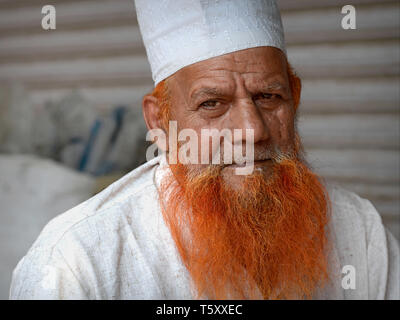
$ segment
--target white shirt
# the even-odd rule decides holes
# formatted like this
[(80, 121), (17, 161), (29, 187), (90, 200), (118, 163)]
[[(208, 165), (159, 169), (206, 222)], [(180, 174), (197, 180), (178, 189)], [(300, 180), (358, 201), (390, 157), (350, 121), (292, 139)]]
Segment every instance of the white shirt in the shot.
[[(163, 220), (158, 201), (157, 186), (166, 167), (165, 157), (160, 156), (132, 171), (97, 195), (55, 218), (49, 222), (31, 248), (18, 264), (13, 273), (10, 295), (10, 299), (193, 299), (188, 273), (181, 261), (169, 231)], [(369, 201), (336, 186), (327, 186), (332, 204), (332, 214), (330, 228), (334, 246), (331, 256), (332, 284), (314, 294), (316, 299), (400, 299), (400, 255), (397, 241), (383, 226), (379, 215)], [(353, 269), (356, 277), (349, 288), (341, 283), (353, 275)]]

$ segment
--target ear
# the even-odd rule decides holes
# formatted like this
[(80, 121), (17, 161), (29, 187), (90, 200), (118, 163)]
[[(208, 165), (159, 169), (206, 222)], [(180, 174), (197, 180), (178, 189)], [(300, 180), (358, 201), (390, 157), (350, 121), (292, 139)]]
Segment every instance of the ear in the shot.
[(159, 117), (160, 106), (157, 98), (150, 94), (146, 94), (143, 98), (142, 103), (142, 107), (144, 119), (148, 130), (162, 128)]
[(298, 107), (299, 106), (301, 97), (301, 91), (302, 87), (301, 80), (296, 74), (290, 64), (287, 62), (288, 75), (289, 79), (290, 86), (294, 104), (295, 111)]
[(291, 86), (294, 104), (296, 111), (300, 103), (301, 94), (301, 90), (302, 86), (301, 83), (301, 79), (295, 74), (293, 74), (293, 76), (291, 80)]
[(150, 140), (155, 141), (159, 149), (163, 151), (167, 151), (168, 147), (166, 142), (167, 140), (167, 134), (163, 128), (160, 118), (159, 119), (160, 105), (159, 100), (151, 94), (147, 94), (143, 97), (142, 104), (143, 116), (148, 129), (151, 133)]

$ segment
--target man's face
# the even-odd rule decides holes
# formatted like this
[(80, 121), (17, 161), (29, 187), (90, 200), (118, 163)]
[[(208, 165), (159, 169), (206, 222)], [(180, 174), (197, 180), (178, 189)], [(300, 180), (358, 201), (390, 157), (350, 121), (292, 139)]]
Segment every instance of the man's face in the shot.
[[(181, 69), (168, 79), (168, 86), (171, 105), (170, 120), (177, 120), (178, 132), (183, 129), (188, 128), (194, 129), (200, 138), (202, 129), (232, 130), (241, 128), (243, 135), (232, 142), (236, 144), (242, 144), (245, 151), (246, 135), (246, 129), (252, 129), (254, 133), (254, 167), (264, 171), (267, 176), (271, 174), (272, 164), (269, 152), (278, 150), (283, 153), (293, 150), (295, 133), (294, 126), (295, 110), (288, 77), (286, 58), (280, 50), (272, 47), (258, 47), (234, 52), (199, 62)], [(233, 174), (237, 165), (233, 164), (224, 167), (222, 172), (225, 182), (234, 185), (244, 177)]]

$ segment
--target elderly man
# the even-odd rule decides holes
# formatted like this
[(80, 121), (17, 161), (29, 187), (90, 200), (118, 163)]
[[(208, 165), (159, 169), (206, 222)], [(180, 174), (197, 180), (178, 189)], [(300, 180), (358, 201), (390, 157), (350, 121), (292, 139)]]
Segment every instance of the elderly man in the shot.
[[(163, 153), (127, 175), (99, 194), (51, 221), (14, 271), (11, 292), (12, 299), (364, 299), (398, 299), (400, 287), (399, 249), (396, 241), (383, 226), (379, 215), (370, 202), (336, 186), (325, 185), (308, 167), (304, 160), (301, 141), (296, 131), (296, 111), (299, 104), (301, 85), (287, 61), (279, 12), (274, 0), (162, 1), (136, 0), (136, 7), (140, 26), (156, 86), (153, 92), (143, 97), (143, 113), (148, 128), (153, 132), (166, 134), (155, 139)], [(190, 148), (190, 162), (180, 153), (185, 143), (172, 137), (187, 129), (194, 133), (191, 146), (198, 146), (197, 152)], [(217, 143), (199, 141), (204, 129), (240, 133), (219, 136)], [(229, 140), (233, 150), (246, 146), (243, 161), (226, 161), (225, 154)], [(246, 174), (238, 174), (238, 169), (250, 168)], [(200, 161), (205, 153), (209, 161)]]

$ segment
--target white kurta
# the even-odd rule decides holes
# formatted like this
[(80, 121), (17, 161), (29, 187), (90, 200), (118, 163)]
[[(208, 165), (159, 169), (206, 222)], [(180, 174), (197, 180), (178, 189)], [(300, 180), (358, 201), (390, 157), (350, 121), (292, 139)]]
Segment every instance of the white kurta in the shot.
[[(188, 274), (181, 262), (170, 233), (163, 220), (159, 205), (157, 188), (162, 172), (165, 168), (165, 157), (157, 157), (131, 172), (95, 196), (49, 222), (29, 251), (18, 264), (13, 273), (10, 295), (10, 299), (193, 299)], [(332, 284), (316, 293), (315, 298), (324, 299), (400, 299), (400, 257), (398, 243), (382, 224), (380, 216), (370, 202), (339, 187), (328, 186), (332, 204), (332, 214), (330, 229), (335, 249), (332, 253)], [(346, 289), (342, 287), (342, 268), (347, 265), (353, 266), (355, 271), (355, 289)]]

